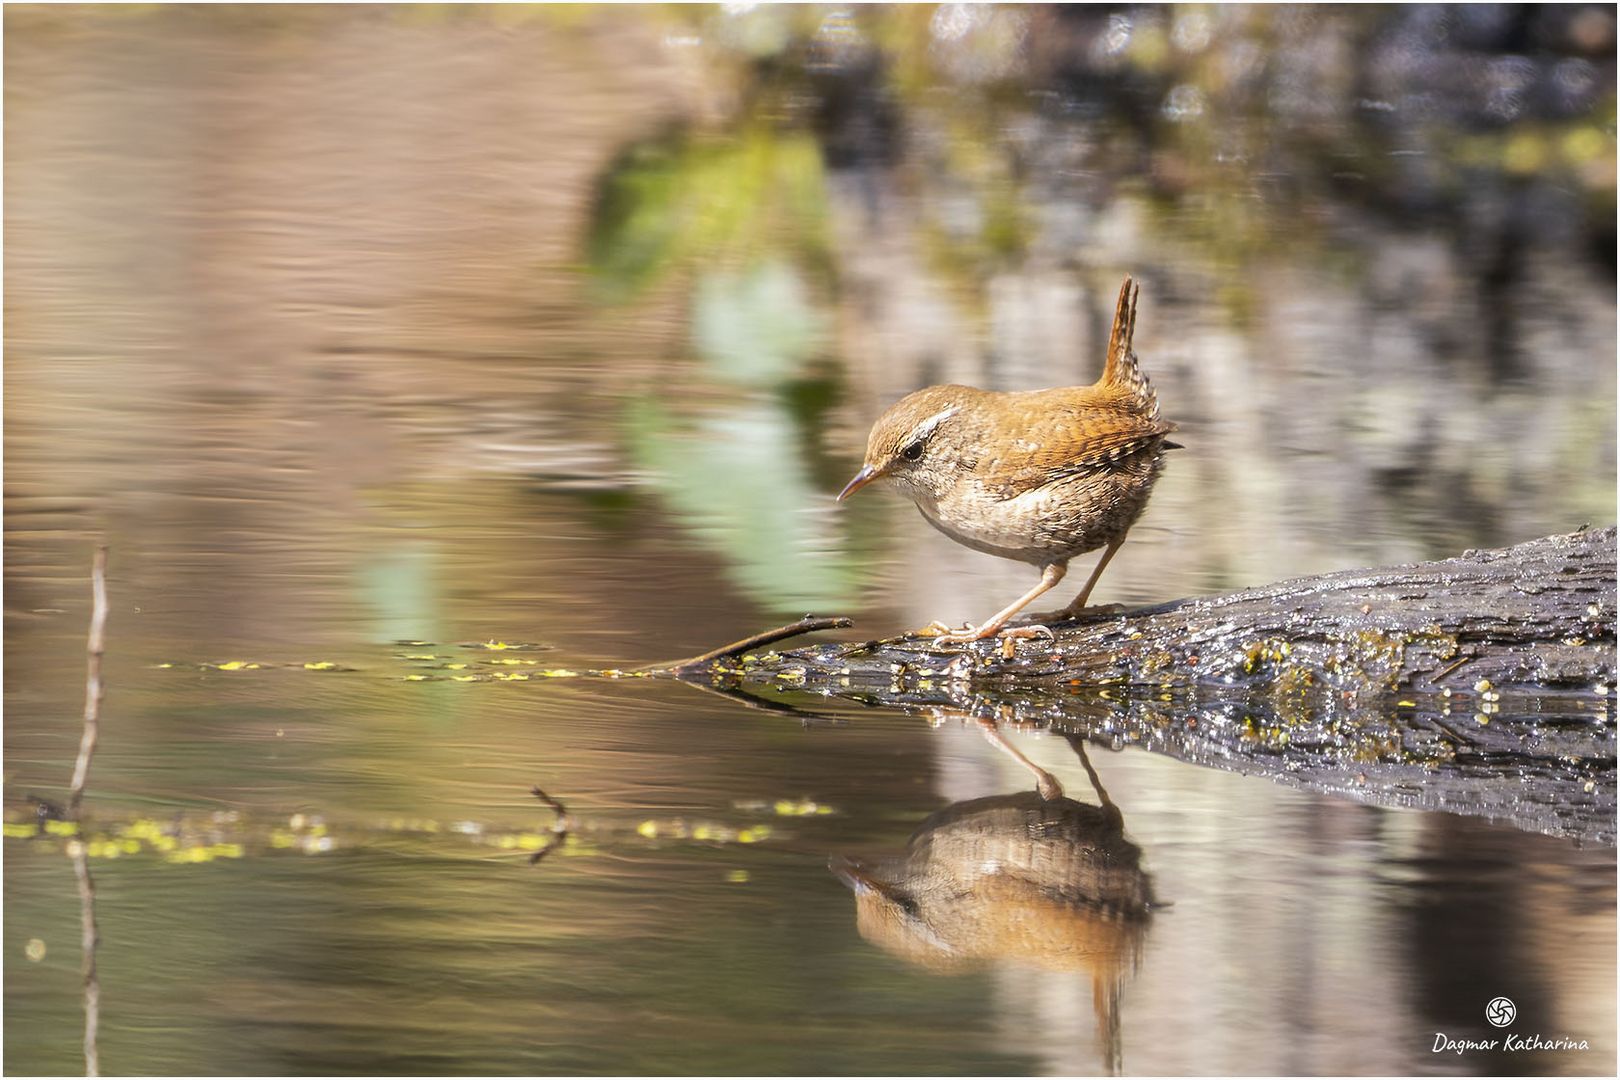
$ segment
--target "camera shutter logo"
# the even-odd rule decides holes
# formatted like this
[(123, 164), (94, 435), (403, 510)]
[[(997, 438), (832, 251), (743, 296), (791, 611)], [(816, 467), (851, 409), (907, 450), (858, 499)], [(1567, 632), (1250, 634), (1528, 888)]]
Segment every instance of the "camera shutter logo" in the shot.
[(1486, 1020), (1492, 1025), (1499, 1028), (1504, 1027), (1512, 1023), (1516, 1016), (1516, 1006), (1511, 1000), (1505, 997), (1498, 996), (1492, 999), (1487, 1005), (1485, 1012)]

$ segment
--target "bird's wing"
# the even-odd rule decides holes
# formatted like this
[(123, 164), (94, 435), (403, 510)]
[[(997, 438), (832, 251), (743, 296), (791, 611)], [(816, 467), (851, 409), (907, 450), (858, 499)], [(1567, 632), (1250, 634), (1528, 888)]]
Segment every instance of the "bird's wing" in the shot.
[(995, 461), (981, 460), (977, 469), (989, 491), (1003, 499), (1040, 487), (1111, 466), (1136, 453), (1155, 447), (1176, 428), (1176, 424), (1130, 410), (1101, 406), (1031, 410), (1018, 427), (1019, 434), (1003, 443)]

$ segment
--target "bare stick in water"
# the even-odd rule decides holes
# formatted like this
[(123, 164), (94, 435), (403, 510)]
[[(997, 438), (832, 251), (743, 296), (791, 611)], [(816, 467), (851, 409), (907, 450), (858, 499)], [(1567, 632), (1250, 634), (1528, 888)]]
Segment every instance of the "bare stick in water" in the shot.
[(108, 549), (106, 545), (99, 545), (94, 556), (92, 575), (93, 606), (87, 648), (88, 655), (84, 728), (79, 752), (72, 779), (68, 813), (70, 818), (77, 819), (99, 733), (99, 713), (104, 691), (101, 675), (106, 620), (108, 609), (105, 577)]
[(529, 865), (535, 865), (566, 841), (568, 835), (573, 826), (573, 819), (562, 802), (554, 798), (536, 785), (532, 789), (532, 794), (548, 807), (556, 814), (556, 818), (550, 830), (551, 834), (544, 846), (530, 857)]
[(86, 1077), (99, 1077), (98, 1029), (99, 1025), (99, 981), (96, 962), (99, 934), (94, 911), (95, 891), (88, 865), (86, 848), (82, 840), (76, 838), (67, 845), (76, 876), (81, 907), (81, 948), (85, 1022), (83, 1043)]
[(789, 638), (816, 631), (852, 626), (854, 621), (846, 617), (817, 617), (808, 615), (796, 622), (759, 633), (691, 658), (657, 666), (649, 670), (677, 672), (719, 659), (738, 655), (759, 647)]

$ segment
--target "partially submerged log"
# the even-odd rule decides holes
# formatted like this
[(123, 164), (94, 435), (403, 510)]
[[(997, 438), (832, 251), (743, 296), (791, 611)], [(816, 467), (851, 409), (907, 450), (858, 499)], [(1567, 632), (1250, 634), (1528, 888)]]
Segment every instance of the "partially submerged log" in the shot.
[(940, 645), (924, 635), (709, 658), (680, 672), (688, 680), (785, 706), (812, 709), (817, 698), (1041, 724), (1117, 745), (1135, 743), (1190, 761), (1265, 775), (1374, 802), (1480, 814), (1539, 831), (1613, 844), (1615, 815), (1616, 529), (1562, 535), (1430, 563), (1336, 573), (1053, 626), (1054, 638)]
[(1437, 562), (1335, 573), (1052, 626), (1054, 639), (994, 639), (962, 645), (940, 645), (920, 634), (857, 644), (827, 644), (787, 651), (710, 659), (713, 675), (787, 679), (808, 685), (884, 685), (934, 677), (979, 687), (1075, 684), (1170, 689), (1194, 685), (1236, 686), (1284, 695), (1323, 689), (1364, 695), (1465, 689), (1483, 681), (1491, 688), (1604, 696), (1612, 692), (1615, 672), (1616, 530), (1612, 528), (1550, 537), (1505, 549), (1475, 551)]

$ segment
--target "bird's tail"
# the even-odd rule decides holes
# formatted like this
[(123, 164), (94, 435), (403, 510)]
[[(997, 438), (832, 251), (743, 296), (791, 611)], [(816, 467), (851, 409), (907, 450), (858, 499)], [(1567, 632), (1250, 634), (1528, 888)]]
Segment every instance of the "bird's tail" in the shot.
[(1140, 370), (1132, 345), (1136, 315), (1136, 305), (1139, 288), (1130, 276), (1126, 276), (1119, 293), (1101, 385), (1113, 389), (1145, 416), (1156, 419), (1160, 413), (1157, 398), (1149, 380)]

